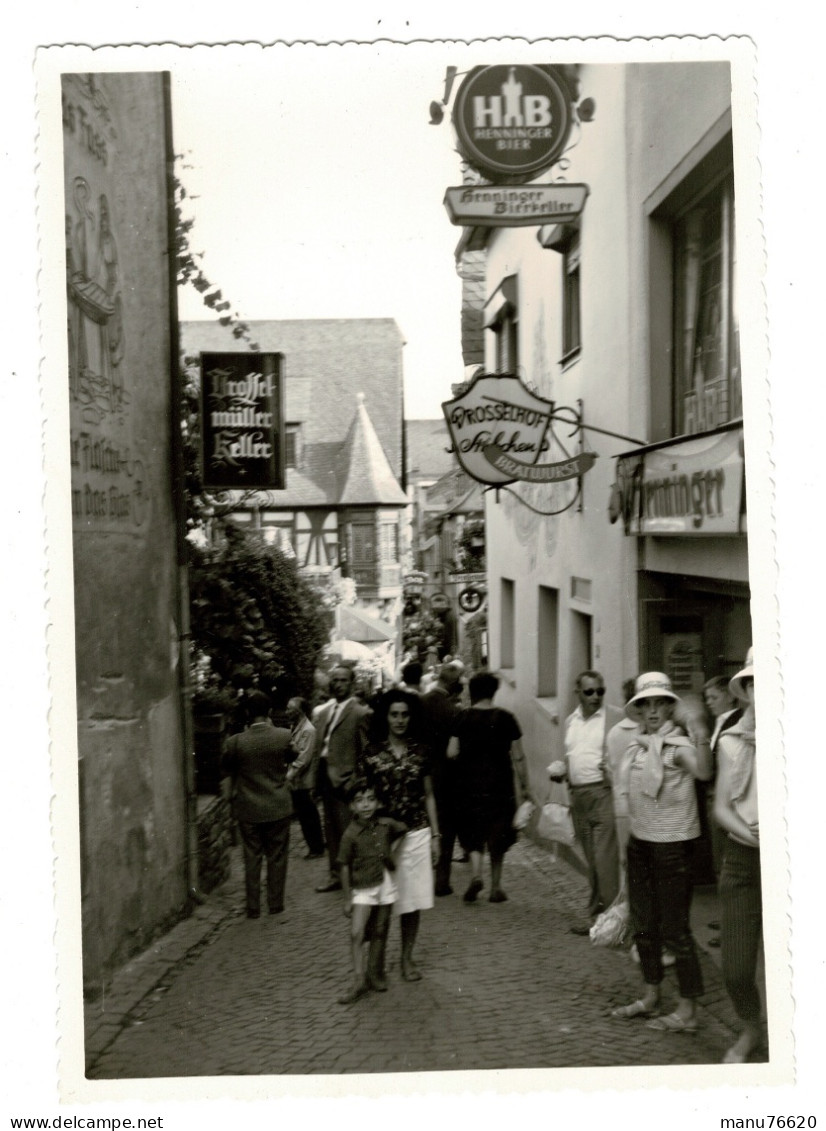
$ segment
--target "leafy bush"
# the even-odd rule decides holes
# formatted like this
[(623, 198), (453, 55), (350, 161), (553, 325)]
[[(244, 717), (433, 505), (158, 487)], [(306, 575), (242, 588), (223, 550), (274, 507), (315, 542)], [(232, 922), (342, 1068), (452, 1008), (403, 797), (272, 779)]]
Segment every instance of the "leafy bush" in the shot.
[(279, 692), (311, 696), (317, 659), (328, 639), (332, 618), (308, 582), (299, 573), (295, 560), (229, 520), (217, 520), (211, 543), (204, 545), (191, 543), (189, 581), (194, 668), (206, 657), (211, 675), (224, 688), (259, 687), (269, 693), (277, 685)]

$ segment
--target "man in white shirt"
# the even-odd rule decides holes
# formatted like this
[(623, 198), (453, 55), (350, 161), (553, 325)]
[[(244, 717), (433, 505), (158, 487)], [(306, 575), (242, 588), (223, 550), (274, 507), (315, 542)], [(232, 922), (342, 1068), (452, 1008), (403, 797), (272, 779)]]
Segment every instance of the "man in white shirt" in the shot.
[(575, 690), (579, 704), (566, 721), (565, 744), (565, 759), (553, 762), (547, 769), (552, 780), (567, 780), (571, 802), (571, 812), (576, 836), (586, 860), (590, 890), (588, 906), (588, 922), (571, 926), (573, 934), (587, 935), (595, 918), (613, 902), (619, 891), (619, 859), (609, 766), (606, 756), (607, 733), (624, 717), (622, 710), (604, 704), (605, 684), (600, 672), (589, 670), (581, 673), (576, 680)]

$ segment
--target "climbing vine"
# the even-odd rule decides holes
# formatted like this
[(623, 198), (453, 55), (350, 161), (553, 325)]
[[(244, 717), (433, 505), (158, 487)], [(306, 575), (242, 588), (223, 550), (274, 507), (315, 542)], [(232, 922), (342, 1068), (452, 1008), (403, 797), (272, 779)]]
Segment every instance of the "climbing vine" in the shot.
[(219, 323), (231, 329), (232, 337), (246, 342), (253, 353), (261, 348), (253, 339), (249, 325), (241, 319), (237, 312), (230, 314), (232, 304), (224, 298), (222, 291), (207, 278), (203, 268), (204, 253), (193, 251), (190, 239), (195, 220), (194, 215), (184, 216), (184, 201), (198, 199), (190, 196), (177, 170), (191, 168), (183, 163), (183, 155), (176, 155), (176, 171), (174, 177), (174, 191), (173, 206), (175, 222), (175, 236), (176, 278), (179, 286), (191, 285), (200, 295), (205, 306), (217, 314)]

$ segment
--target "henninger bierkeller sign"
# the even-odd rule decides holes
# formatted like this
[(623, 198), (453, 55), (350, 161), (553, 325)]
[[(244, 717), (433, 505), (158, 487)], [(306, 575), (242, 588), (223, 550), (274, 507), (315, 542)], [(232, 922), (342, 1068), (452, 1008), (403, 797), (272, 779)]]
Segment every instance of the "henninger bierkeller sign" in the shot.
[(498, 183), (521, 183), (532, 179), (552, 165), (562, 153), (569, 135), (573, 116), (570, 91), (561, 76), (550, 66), (518, 64), (475, 67), (467, 74), (456, 95), (453, 113), (453, 121), (461, 151), (466, 158), (484, 177)]
[(201, 354), (201, 412), (203, 485), (207, 489), (282, 489), (284, 485), (284, 458), (282, 398), (282, 377), (283, 355), (275, 353), (223, 352)]
[(584, 208), (589, 189), (585, 184), (563, 183), (522, 186), (472, 186), (448, 187), (444, 202), (452, 223), (464, 226), (504, 227), (539, 226), (546, 224), (570, 223), (578, 218)]

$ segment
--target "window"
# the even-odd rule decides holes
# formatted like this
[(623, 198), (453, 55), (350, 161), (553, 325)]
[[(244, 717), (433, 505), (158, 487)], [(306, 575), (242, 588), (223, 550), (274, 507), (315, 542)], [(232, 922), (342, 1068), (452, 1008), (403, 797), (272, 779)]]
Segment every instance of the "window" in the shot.
[(497, 373), (517, 374), (519, 365), (518, 329), (517, 276), (506, 276), (486, 303), (484, 323), (486, 328), (493, 336), (493, 371)]
[(352, 548), (352, 563), (353, 567), (376, 563), (376, 529), (374, 525), (363, 523), (354, 523), (351, 528)]
[(591, 580), (573, 576), (571, 578), (571, 599), (587, 602), (591, 602), (592, 598), (592, 584)]
[(558, 589), (539, 586), (538, 616), (537, 696), (542, 697), (555, 697), (557, 692), (558, 634), (559, 630), (558, 617)]
[(734, 282), (735, 266), (733, 177), (729, 174), (709, 192), (682, 212), (673, 223), (674, 297), (674, 425), (677, 434), (690, 434), (716, 428), (740, 416), (742, 412), (738, 326)]
[(512, 579), (501, 578), (501, 638), (500, 642), (501, 664), (502, 668), (513, 668), (515, 664), (515, 583)]
[(390, 564), (399, 563), (399, 531), (397, 524), (384, 523), (379, 526), (379, 554), (381, 562)]
[(300, 425), (287, 423), (285, 427), (285, 468), (298, 468), (301, 455), (300, 449), (301, 445)]
[(518, 325), (515, 311), (508, 311), (494, 326), (494, 331), (496, 342), (495, 364), (497, 373), (516, 373), (518, 369)]
[(579, 232), (575, 230), (565, 247), (562, 260), (563, 280), (562, 345), (564, 362), (578, 354), (581, 348), (580, 287), (580, 239)]
[(579, 221), (568, 224), (544, 225), (538, 231), (537, 238), (542, 247), (552, 250), (561, 256), (562, 282), (562, 309), (561, 314), (562, 356), (561, 360), (563, 365), (577, 357), (582, 347), (580, 270), (581, 250)]

